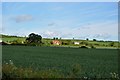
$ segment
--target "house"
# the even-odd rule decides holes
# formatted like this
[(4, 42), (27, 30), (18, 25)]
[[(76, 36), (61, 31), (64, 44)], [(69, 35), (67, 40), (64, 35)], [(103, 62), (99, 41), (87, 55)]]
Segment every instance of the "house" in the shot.
[(78, 42), (74, 42), (75, 45), (79, 45), (81, 43)]
[(54, 40), (53, 39), (52, 44), (56, 45), (60, 45), (62, 43), (58, 40)]

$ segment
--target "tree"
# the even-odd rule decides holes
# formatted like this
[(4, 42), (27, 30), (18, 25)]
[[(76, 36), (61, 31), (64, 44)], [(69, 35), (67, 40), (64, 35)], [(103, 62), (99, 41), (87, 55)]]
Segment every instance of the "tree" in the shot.
[(29, 34), (28, 38), (26, 38), (27, 43), (37, 44), (41, 44), (43, 42), (41, 41), (42, 39), (41, 35), (36, 34), (32, 33), (30, 34)]
[(95, 39), (93, 39), (93, 41), (98, 41)]
[(53, 40), (55, 40), (55, 37), (53, 37)]
[(53, 40), (58, 40), (58, 37), (53, 37)]
[(87, 41), (90, 39), (86, 38)]

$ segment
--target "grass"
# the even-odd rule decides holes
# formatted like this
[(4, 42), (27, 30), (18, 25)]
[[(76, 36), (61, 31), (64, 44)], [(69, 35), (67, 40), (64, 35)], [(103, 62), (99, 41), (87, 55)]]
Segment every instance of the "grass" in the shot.
[(78, 77), (84, 76), (93, 77), (97, 76), (98, 77), (108, 78), (111, 77), (111, 73), (118, 73), (118, 50), (116, 49), (87, 49), (75, 48), (57, 47), (45, 47), (27, 46), (2, 46), (2, 51), (3, 49), (2, 56), (2, 60), (4, 65), (5, 63), (6, 65), (7, 61), (12, 60), (17, 67), (21, 67), (21, 66), (25, 68), (31, 67), (33, 69), (37, 71), (37, 70), (41, 70), (52, 69), (54, 68), (61, 71), (64, 75), (65, 76), (67, 76), (70, 71), (73, 70), (74, 72), (73, 65), (76, 64), (80, 64), (80, 73), (76, 73), (78, 74)]
[[(87, 40), (89, 41), (83, 40), (77, 40), (73, 39), (75, 40), (71, 39), (61, 39), (60, 41), (69, 43), (69, 45), (59, 45), (62, 46), (66, 47), (64, 46), (70, 47), (68, 46), (74, 47), (78, 47), (86, 44), (74, 45), (73, 42), (77, 42), (76, 41), (81, 43), (82, 42), (86, 43), (88, 47), (89, 46), (91, 45), (96, 47), (97, 48), (111, 48), (115, 49), (113, 48), (117, 49), (119, 44), (120, 44), (119, 42), (118, 44), (118, 41), (108, 41), (104, 42), (106, 41), (100, 41), (102, 42), (98, 41)], [(27, 37), (13, 37), (7, 36), (3, 36), (2, 40), (5, 42), (9, 42), (10, 43), (15, 41), (15, 40), (19, 42), (24, 42), (26, 38)], [(54, 39), (43, 38), (42, 41), (43, 42), (45, 46), (53, 46), (49, 43)], [(110, 44), (113, 42), (114, 42), (114, 46), (110, 46)]]
[(13, 41), (16, 40), (25, 41), (25, 38), (3, 38), (1, 39), (5, 42)]

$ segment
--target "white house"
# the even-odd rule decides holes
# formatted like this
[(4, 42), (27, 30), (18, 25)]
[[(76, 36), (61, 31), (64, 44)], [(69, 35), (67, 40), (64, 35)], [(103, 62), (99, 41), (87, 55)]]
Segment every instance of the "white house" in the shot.
[(81, 43), (78, 42), (74, 42), (75, 45), (79, 45)]

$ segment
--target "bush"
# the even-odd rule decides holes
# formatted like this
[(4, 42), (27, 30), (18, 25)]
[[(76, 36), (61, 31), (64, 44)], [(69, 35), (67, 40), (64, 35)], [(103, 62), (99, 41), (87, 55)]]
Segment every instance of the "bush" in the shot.
[(63, 78), (64, 77), (63, 74), (61, 74), (60, 70), (54, 69), (39, 70), (34, 70), (30, 67), (26, 68), (20, 67), (16, 67), (10, 59), (9, 63), (3, 64), (2, 73), (3, 73), (2, 77), (3, 79), (16, 78)]
[(95, 48), (92, 44), (91, 48)]
[(89, 48), (85, 46), (80, 46), (82, 47), (78, 47), (81, 48)]
[(78, 64), (74, 64), (72, 67), (70, 76), (73, 78), (74, 77), (78, 77), (80, 73), (81, 69), (81, 66)]
[(69, 45), (68, 42), (62, 42), (62, 45)]
[(109, 43), (109, 46), (113, 47), (114, 46), (114, 42), (110, 42), (112, 43)]
[(8, 44), (4, 42), (0, 42), (0, 45), (8, 45)]

